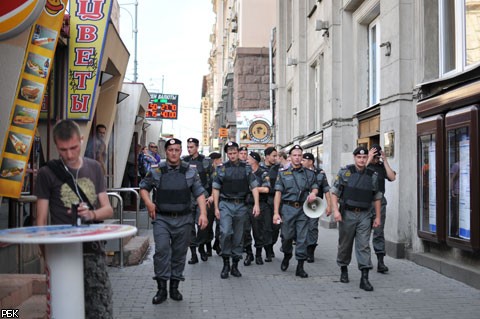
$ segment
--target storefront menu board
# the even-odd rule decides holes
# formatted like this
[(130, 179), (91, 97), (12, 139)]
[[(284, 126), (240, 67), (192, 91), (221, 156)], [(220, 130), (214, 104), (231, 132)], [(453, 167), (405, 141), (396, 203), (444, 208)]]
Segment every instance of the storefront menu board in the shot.
[(41, 14), (31, 28), (30, 34), (18, 83), (13, 106), (11, 107), (9, 127), (5, 136), (4, 147), (0, 164), (0, 196), (19, 198), (21, 193), (23, 180), (25, 175), (32, 144), (47, 83), (66, 7), (68, 0), (47, 0)]

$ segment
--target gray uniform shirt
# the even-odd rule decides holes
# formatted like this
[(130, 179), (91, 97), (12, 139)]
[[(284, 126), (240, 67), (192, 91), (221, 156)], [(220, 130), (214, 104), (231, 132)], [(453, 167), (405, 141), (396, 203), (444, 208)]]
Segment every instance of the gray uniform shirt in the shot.
[[(298, 201), (302, 202), (305, 201), (308, 194), (312, 189), (319, 189), (316, 176), (314, 171), (302, 167), (295, 170), (291, 165), (289, 168), (285, 169), (279, 171), (275, 185), (275, 190), (282, 192), (282, 200), (287, 201)], [(302, 195), (302, 191), (304, 191)]]

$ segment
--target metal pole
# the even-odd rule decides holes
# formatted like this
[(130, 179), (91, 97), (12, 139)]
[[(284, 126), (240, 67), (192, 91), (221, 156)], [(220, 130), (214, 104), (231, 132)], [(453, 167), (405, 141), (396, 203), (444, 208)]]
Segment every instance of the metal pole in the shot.
[(135, 5), (134, 34), (134, 83), (136, 83), (138, 79), (138, 74), (137, 70), (138, 65), (137, 56), (137, 48), (138, 30), (137, 26), (138, 10), (138, 1), (136, 0), (134, 4)]
[(271, 35), (269, 43), (269, 105), (272, 118), (272, 134), (274, 147), (276, 145), (275, 118), (275, 116), (273, 108), (273, 92), (274, 88), (273, 69), (273, 45), (275, 30), (275, 28), (272, 28), (271, 33)]

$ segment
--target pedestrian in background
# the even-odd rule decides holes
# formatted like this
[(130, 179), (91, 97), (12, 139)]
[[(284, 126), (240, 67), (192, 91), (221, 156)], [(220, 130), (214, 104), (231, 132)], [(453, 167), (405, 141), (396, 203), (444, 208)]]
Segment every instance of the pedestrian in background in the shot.
[[(289, 152), (291, 159), (291, 165), (288, 169), (284, 169), (279, 171), (275, 187), (276, 192), (274, 200), (274, 211), (273, 222), (282, 221), (281, 228), (282, 249), (284, 256), (281, 265), (281, 270), (286, 271), (289, 266), (289, 261), (293, 255), (293, 239), (296, 243), (295, 254), (297, 261), (296, 276), (307, 279), (308, 275), (304, 269), (304, 263), (307, 258), (307, 247), (308, 219), (303, 210), (303, 205), (305, 201), (312, 202), (316, 199), (318, 192), (318, 187), (314, 171), (301, 167), (303, 149), (298, 145), (294, 145)], [(280, 206), (281, 208), (281, 218), (280, 215)]]
[[(370, 210), (373, 202), (375, 210), (375, 218), (373, 222), (374, 229), (380, 225), (380, 213), (382, 193), (378, 189), (378, 175), (372, 170), (366, 167), (368, 156), (368, 151), (364, 146), (359, 146), (353, 151), (354, 159), (354, 164), (341, 168), (338, 173), (331, 189), (332, 199), (332, 209), (335, 219), (338, 223), (339, 234), (337, 260), (337, 264), (341, 269), (340, 283), (349, 283), (348, 272), (348, 266), (351, 260), (353, 244), (355, 240), (355, 250), (358, 267), (361, 272), (360, 288), (369, 291), (373, 291), (373, 287), (370, 283), (368, 278), (369, 270), (373, 268), (371, 261), (370, 238), (372, 223)], [(340, 209), (338, 205), (340, 202)]]
[[(375, 171), (378, 175), (378, 183), (379, 191), (382, 192), (381, 205), (381, 222), (379, 226), (373, 229), (373, 237), (372, 241), (374, 250), (378, 260), (377, 267), (377, 272), (382, 273), (386, 273), (389, 269), (384, 262), (384, 257), (386, 253), (385, 246), (384, 230), (386, 218), (386, 211), (387, 201), (384, 195), (385, 193), (385, 179), (391, 182), (396, 179), (396, 173), (392, 170), (384, 153), (379, 145), (373, 145), (368, 154), (367, 167)], [(375, 208), (372, 206), (371, 211), (372, 218), (375, 218)]]
[[(221, 253), (224, 264), (221, 273), (221, 278), (226, 279), (230, 274), (235, 277), (240, 277), (241, 274), (238, 268), (238, 262), (242, 258), (243, 248), (242, 241), (244, 233), (244, 227), (248, 212), (245, 200), (248, 192), (251, 191), (254, 199), (253, 211), (251, 212), (256, 217), (260, 214), (258, 186), (258, 183), (249, 166), (244, 162), (240, 161), (238, 153), (239, 145), (235, 142), (228, 142), (224, 147), (224, 151), (227, 155), (228, 161), (221, 166), (217, 167), (212, 184), (215, 208), (215, 217), (220, 220), (220, 241)], [(232, 260), (232, 266), (230, 269), (230, 257)]]
[(106, 136), (106, 126), (103, 124), (98, 124), (95, 128), (95, 133), (93, 137), (88, 140), (87, 146), (85, 152), (85, 157), (91, 158), (97, 160), (100, 164), (102, 168), (104, 174), (106, 173), (107, 147), (105, 140)]
[[(183, 296), (178, 290), (179, 282), (184, 280), (183, 273), (194, 220), (191, 213), (191, 196), (195, 197), (200, 211), (198, 224), (202, 229), (206, 227), (208, 222), (207, 217), (204, 190), (198, 173), (180, 160), (181, 150), (181, 141), (174, 138), (168, 140), (165, 145), (166, 155), (166, 161), (161, 163), (158, 167), (152, 167), (140, 184), (140, 194), (145, 203), (153, 224), (153, 232), (155, 244), (154, 265), (155, 276), (153, 278), (157, 281), (158, 291), (152, 300), (152, 304), (159, 304), (167, 300), (167, 281), (169, 280), (169, 290), (170, 298), (177, 301), (183, 300)], [(150, 192), (153, 188), (157, 189), (152, 202), (150, 198)]]

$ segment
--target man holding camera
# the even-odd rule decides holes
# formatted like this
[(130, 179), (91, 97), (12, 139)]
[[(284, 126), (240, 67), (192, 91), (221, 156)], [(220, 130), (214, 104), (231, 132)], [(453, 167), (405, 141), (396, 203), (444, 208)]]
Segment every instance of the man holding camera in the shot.
[[(386, 211), (387, 201), (384, 196), (385, 190), (385, 179), (391, 182), (396, 179), (396, 172), (392, 170), (382, 149), (378, 144), (374, 144), (368, 154), (367, 167), (375, 171), (378, 175), (378, 183), (379, 191), (382, 192), (381, 205), (381, 222), (379, 227), (373, 229), (373, 240), (372, 240), (375, 253), (377, 256), (378, 263), (377, 268), (377, 272), (382, 273), (388, 272), (389, 268), (384, 263), (384, 257), (386, 253), (385, 248), (384, 228), (386, 217)], [(375, 214), (375, 209), (373, 206), (371, 212), (373, 217)]]

